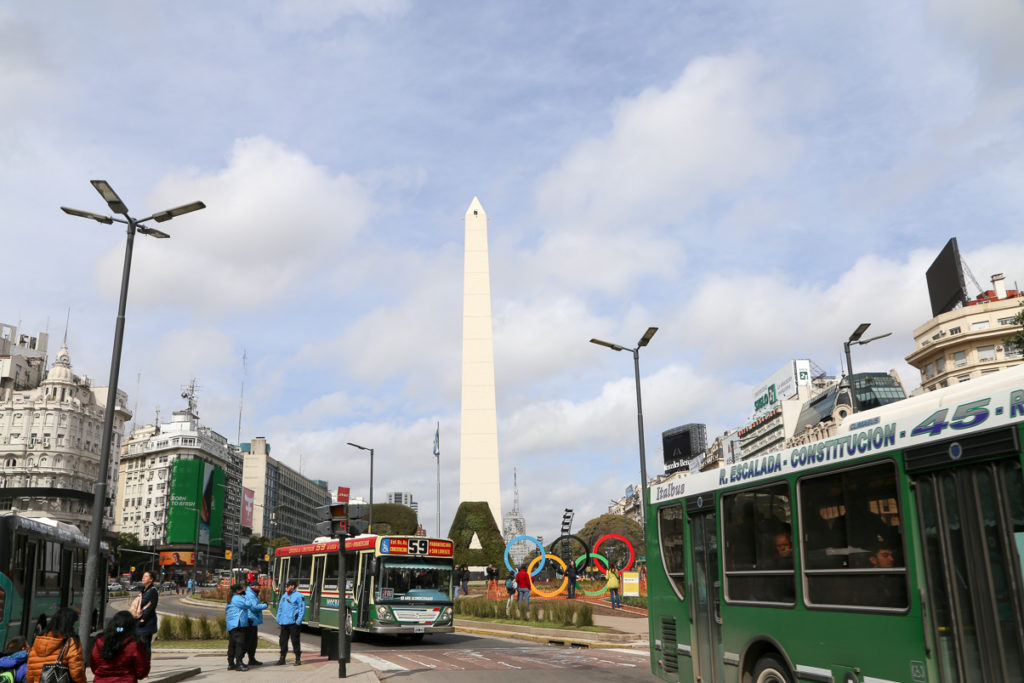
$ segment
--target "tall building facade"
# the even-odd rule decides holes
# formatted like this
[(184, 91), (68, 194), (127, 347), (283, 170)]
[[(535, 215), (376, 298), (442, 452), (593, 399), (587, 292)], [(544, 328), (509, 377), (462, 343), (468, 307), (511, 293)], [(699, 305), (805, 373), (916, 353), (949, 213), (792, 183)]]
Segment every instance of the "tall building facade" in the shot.
[(921, 389), (928, 391), (977, 378), (1021, 363), (1024, 359), (1019, 349), (1007, 346), (1003, 341), (1020, 329), (1014, 327), (1014, 320), (1024, 302), (1021, 291), (1006, 289), (1004, 275), (996, 274), (991, 277), (992, 288), (978, 295), (965, 306), (939, 314), (914, 330), (915, 350), (905, 357), (907, 362), (921, 372)]
[(502, 524), (494, 369), (493, 339), (486, 212), (475, 196), (465, 215), (464, 298), (463, 313), (461, 421), (460, 440), (460, 501), (487, 501), (498, 527)]
[[(237, 549), (239, 542), (241, 507), (241, 472), (240, 453), (229, 445), (225, 437), (199, 422), (194, 394), (188, 393), (189, 404), (187, 410), (175, 411), (170, 422), (145, 425), (134, 430), (125, 442), (121, 452), (117, 486), (118, 509), (116, 513), (115, 528), (118, 532), (135, 534), (143, 545), (158, 548), (177, 549), (178, 539), (169, 539), (167, 533), (171, 510), (175, 505), (173, 497), (175, 462), (180, 459), (201, 461), (224, 471), (224, 505), (220, 522), (221, 537), (210, 539), (210, 552), (222, 557), (224, 549)], [(191, 543), (181, 543), (181, 549), (190, 549)]]
[(330, 494), (323, 481), (308, 479), (288, 466), (270, 456), (271, 448), (265, 437), (256, 437), (249, 442), (240, 444), (243, 460), (242, 486), (254, 492), (253, 533), (271, 539), (286, 537), (294, 544), (311, 542), (316, 536), (315, 527), (317, 522), (324, 521), (316, 515), (315, 508), (330, 503)]
[[(103, 428), (107, 394), (107, 387), (94, 387), (88, 378), (76, 376), (72, 371), (70, 355), (66, 346), (60, 349), (52, 366), (36, 387), (30, 386), (40, 357), (21, 355), (26, 351), (45, 353), (45, 339), (31, 347), (20, 337), (14, 345), (7, 338), (5, 371), (11, 375), (0, 400), (0, 510), (15, 510), (27, 517), (47, 517), (76, 526), (86, 535), (90, 534), (94, 485), (99, 475)], [(131, 417), (125, 392), (117, 391), (107, 486), (108, 493), (116, 490), (117, 462), (125, 421)], [(109, 529), (113, 523), (114, 497), (109, 495), (103, 517), (103, 527)]]
[(409, 507), (418, 513), (418, 504), (414, 499), (412, 494), (408, 492), (389, 492), (387, 495), (387, 503), (392, 504), (399, 504)]
[(18, 333), (17, 327), (0, 322), (0, 400), (9, 400), (13, 391), (22, 391), (37, 388), (45, 376), (48, 340), (46, 332), (33, 336)]

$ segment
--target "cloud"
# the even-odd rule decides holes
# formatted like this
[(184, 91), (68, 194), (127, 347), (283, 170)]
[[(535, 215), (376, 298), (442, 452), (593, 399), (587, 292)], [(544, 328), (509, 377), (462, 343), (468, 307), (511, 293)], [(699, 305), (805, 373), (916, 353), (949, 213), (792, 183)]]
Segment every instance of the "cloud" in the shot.
[(802, 149), (800, 138), (784, 128), (787, 103), (780, 84), (774, 81), (765, 62), (751, 53), (694, 59), (680, 78), (667, 89), (648, 88), (635, 98), (620, 103), (613, 115), (612, 127), (607, 136), (584, 141), (568, 154), (559, 167), (548, 174), (538, 188), (538, 212), (583, 225), (624, 230), (676, 221), (725, 192), (736, 190), (752, 179), (774, 175), (787, 168)]
[(1024, 32), (1024, 7), (1017, 0), (979, 0), (966, 4), (952, 0), (930, 0), (926, 3), (929, 18), (945, 30), (946, 34), (975, 57), (987, 76), (998, 81), (1011, 81), (1020, 85), (1020, 66), (1024, 59), (1024, 41), (1020, 40)]
[[(166, 177), (154, 189), (146, 204), (163, 209), (202, 199), (208, 208), (161, 225), (174, 239), (156, 244), (140, 237), (146, 248), (137, 250), (131, 288), (133, 300), (149, 304), (172, 303), (212, 314), (266, 309), (293, 295), (312, 297), (323, 271), (329, 272), (338, 266), (342, 250), (365, 224), (372, 209), (369, 197), (355, 180), (343, 174), (333, 174), (307, 157), (265, 137), (237, 140), (225, 169), (211, 173), (188, 171)], [(110, 251), (95, 270), (98, 284), (108, 295), (117, 290), (123, 246)]]
[(373, 20), (391, 19), (404, 15), (411, 6), (410, 0), (292, 0), (286, 3), (271, 2), (267, 6), (267, 25), (273, 29), (297, 32), (324, 32), (341, 19), (349, 17), (363, 17)]

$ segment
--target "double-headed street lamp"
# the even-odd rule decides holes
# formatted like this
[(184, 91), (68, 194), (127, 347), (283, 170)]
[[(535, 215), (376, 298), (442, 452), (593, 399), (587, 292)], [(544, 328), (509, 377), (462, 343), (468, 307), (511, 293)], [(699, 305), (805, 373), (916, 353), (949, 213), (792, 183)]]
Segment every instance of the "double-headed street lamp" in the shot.
[[(109, 465), (114, 413), (115, 412), (129, 278), (134, 237), (136, 232), (158, 238), (168, 238), (169, 234), (155, 228), (143, 226), (145, 222), (152, 220), (158, 223), (166, 222), (177, 216), (205, 208), (205, 204), (200, 201), (156, 213), (146, 218), (138, 219), (131, 217), (125, 204), (105, 180), (92, 180), (92, 184), (107, 203), (111, 211), (123, 217), (107, 216), (65, 207), (60, 208), (67, 214), (91, 219), (106, 224), (121, 223), (127, 225), (127, 237), (118, 312), (116, 323), (104, 420), (98, 481), (95, 482), (89, 545), (82, 599), (83, 614), (79, 627), (81, 641), (88, 644), (92, 621), (91, 617), (98, 572), (100, 544)], [(102, 628), (103, 609), (100, 609), (100, 624)]]
[(873, 341), (884, 338), (891, 335), (891, 332), (880, 335), (864, 340), (860, 339), (869, 326), (870, 328), (870, 323), (861, 323), (844, 343), (844, 348), (849, 378), (849, 383), (852, 405), (851, 407), (853, 412), (859, 411), (859, 403), (857, 398), (852, 367), (850, 349), (851, 345), (865, 345)]
[(630, 350), (633, 354), (634, 361), (637, 401), (641, 481), (641, 509), (642, 529), (646, 536), (646, 516), (645, 507), (647, 499), (647, 481), (645, 447), (642, 408), (639, 362), (639, 349), (648, 345), (650, 341), (659, 328), (650, 326), (636, 345), (635, 349), (597, 339), (590, 339), (591, 343), (607, 347), (617, 351)]
[(367, 532), (372, 532), (373, 510), (373, 461), (374, 449), (366, 447), (350, 442), (346, 444), (364, 451), (369, 451), (370, 455), (370, 468), (369, 491), (369, 515)]

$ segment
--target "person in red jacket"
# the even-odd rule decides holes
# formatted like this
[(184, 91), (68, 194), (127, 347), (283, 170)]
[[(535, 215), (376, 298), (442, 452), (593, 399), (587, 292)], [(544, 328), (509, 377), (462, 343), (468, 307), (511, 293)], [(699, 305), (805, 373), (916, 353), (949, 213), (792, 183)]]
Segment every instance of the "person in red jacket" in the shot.
[(136, 620), (129, 611), (120, 611), (110, 620), (103, 633), (96, 641), (92, 649), (89, 665), (94, 674), (94, 683), (136, 683), (150, 674), (150, 662), (136, 638)]
[(517, 589), (518, 595), (518, 602), (525, 602), (527, 608), (529, 608), (531, 583), (529, 574), (527, 571), (527, 565), (523, 564), (516, 576)]

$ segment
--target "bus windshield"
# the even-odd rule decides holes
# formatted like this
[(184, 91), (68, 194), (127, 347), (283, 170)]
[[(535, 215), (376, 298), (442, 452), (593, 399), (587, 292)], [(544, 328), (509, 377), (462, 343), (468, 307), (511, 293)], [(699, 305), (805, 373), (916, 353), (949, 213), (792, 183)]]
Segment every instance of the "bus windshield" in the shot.
[(380, 560), (381, 566), (376, 596), (378, 601), (451, 601), (451, 571), (452, 567), (450, 559), (431, 559), (427, 558), (405, 559), (385, 557)]

